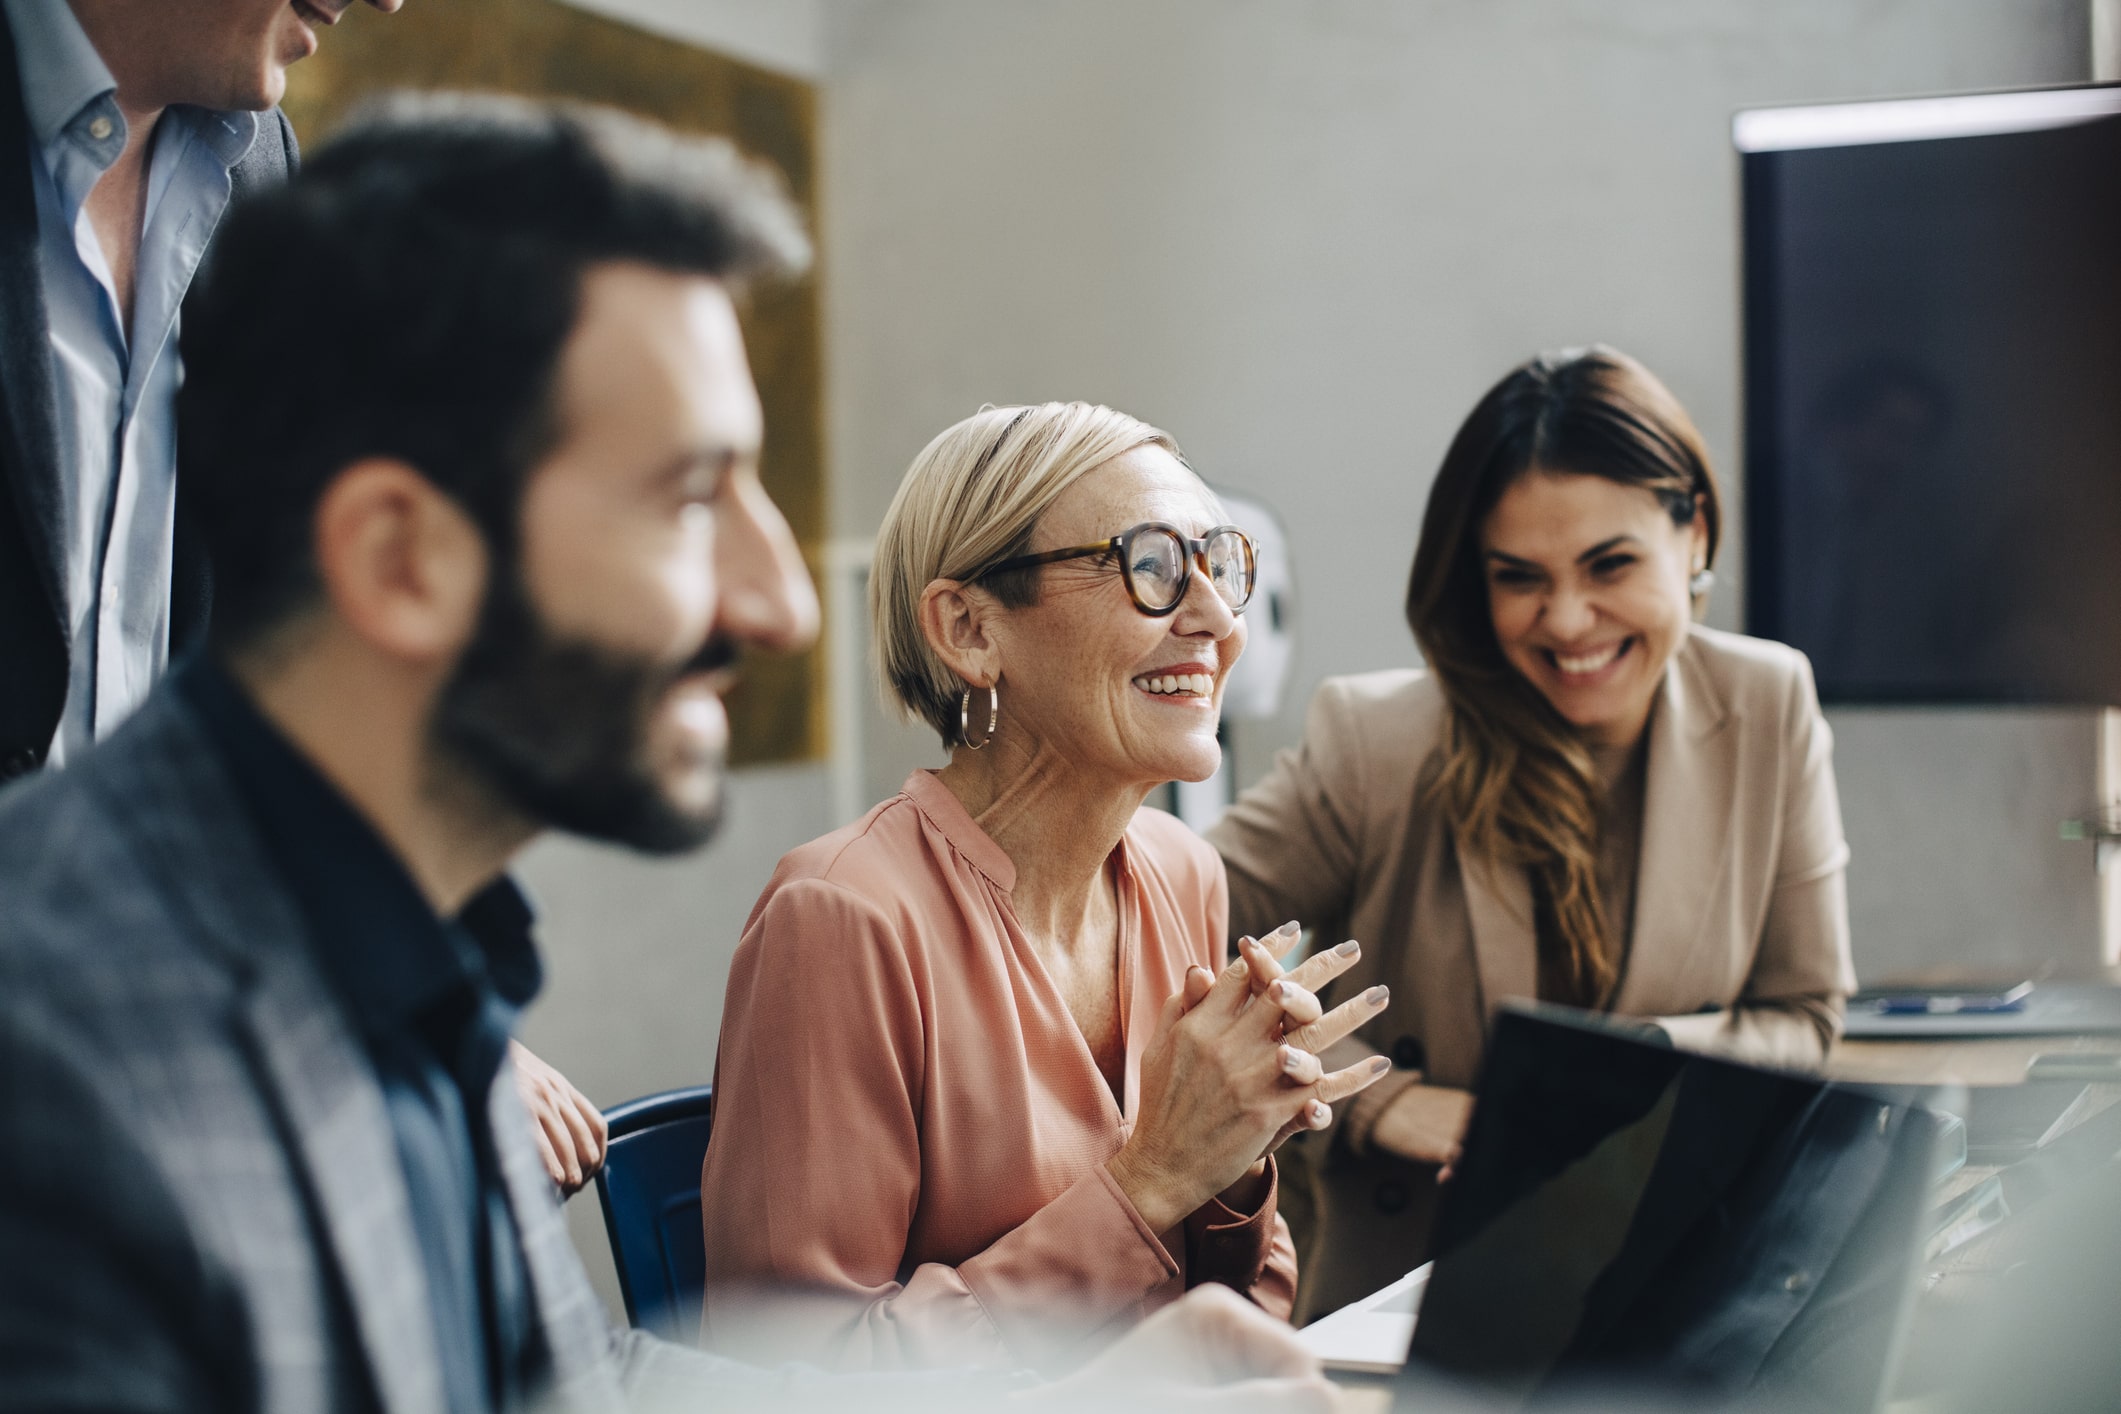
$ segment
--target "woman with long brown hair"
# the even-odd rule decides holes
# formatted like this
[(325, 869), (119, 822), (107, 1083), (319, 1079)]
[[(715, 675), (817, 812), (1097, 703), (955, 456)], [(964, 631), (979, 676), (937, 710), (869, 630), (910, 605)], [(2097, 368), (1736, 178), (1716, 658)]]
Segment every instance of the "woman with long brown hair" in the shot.
[(1304, 1273), (1297, 1318), (1330, 1310), (1402, 1274), (1424, 1241), (1438, 1171), (1456, 1154), (1492, 1008), (1505, 997), (1533, 998), (1648, 1019), (1681, 1044), (1716, 1047), (1784, 1064), (1817, 1063), (1836, 1034), (1851, 976), (1844, 881), (1846, 856), (1825, 725), (1806, 660), (1791, 648), (1697, 626), (1722, 528), (1717, 488), (1701, 438), (1673, 394), (1639, 363), (1612, 349), (1599, 347), (1532, 358), (1493, 387), (1459, 429), (1432, 487), (1409, 584), (1406, 615), (1428, 667), (1328, 679), (1314, 697), (1302, 742), (1209, 833), (1227, 866), (1232, 932), (1259, 933), (1290, 916), (1365, 945), (1340, 987), (1390, 983), (1397, 1005), (1323, 1058), (1335, 1067), (1383, 1053), (1395, 1067), (1285, 1161), (1282, 1209), (1296, 1230)]

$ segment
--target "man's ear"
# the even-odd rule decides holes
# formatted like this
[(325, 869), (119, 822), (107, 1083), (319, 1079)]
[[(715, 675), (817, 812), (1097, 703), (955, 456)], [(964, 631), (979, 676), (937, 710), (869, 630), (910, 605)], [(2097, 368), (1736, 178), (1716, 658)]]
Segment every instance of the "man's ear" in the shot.
[(953, 580), (939, 579), (931, 581), (922, 592), (917, 612), (923, 635), (930, 647), (962, 682), (982, 687), (998, 683), (1002, 675), (1002, 653), (993, 633), (991, 619), (998, 607), (990, 594), (974, 586)]
[(313, 520), (315, 561), (324, 592), (335, 613), (357, 637), (387, 656), (418, 666), (456, 658), (475, 630), (488, 572), (488, 556), (482, 535), (460, 507), (411, 466), (393, 459), (373, 458), (347, 465), (326, 489)]

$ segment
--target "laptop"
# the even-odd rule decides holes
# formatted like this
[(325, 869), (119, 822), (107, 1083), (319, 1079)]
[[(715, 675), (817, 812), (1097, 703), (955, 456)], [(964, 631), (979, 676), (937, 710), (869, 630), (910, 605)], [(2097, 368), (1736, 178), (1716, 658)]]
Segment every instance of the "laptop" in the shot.
[(1606, 1389), (1700, 1406), (1755, 1401), (1775, 1408), (1870, 1409), (1880, 1404), (1912, 1306), (1924, 1214), (1943, 1124), (1909, 1087), (1856, 1086), (1672, 1048), (1641, 1025), (1542, 1004), (1508, 1004), (1497, 1016), (1460, 1162), (1440, 1196), (1429, 1266), (1301, 1333), (1314, 1351), (1341, 1369), (1389, 1369), (1394, 1338), (1407, 1371), (1513, 1409)]

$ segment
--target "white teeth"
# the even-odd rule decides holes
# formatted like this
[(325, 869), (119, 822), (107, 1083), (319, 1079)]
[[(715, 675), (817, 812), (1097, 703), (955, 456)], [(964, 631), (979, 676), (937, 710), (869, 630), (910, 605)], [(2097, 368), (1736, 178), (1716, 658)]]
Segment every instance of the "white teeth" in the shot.
[(1599, 671), (1613, 661), (1623, 644), (1615, 643), (1590, 654), (1578, 656), (1555, 654), (1555, 661), (1563, 672), (1572, 675), (1585, 675)]
[(1134, 680), (1136, 686), (1153, 694), (1204, 697), (1212, 695), (1214, 683), (1212, 674), (1173, 674), (1143, 675)]

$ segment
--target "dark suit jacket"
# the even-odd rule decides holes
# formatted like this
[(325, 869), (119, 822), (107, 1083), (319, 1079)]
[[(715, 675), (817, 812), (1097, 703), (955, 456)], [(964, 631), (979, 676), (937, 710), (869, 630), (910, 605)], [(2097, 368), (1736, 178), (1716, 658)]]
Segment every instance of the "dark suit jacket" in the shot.
[[(310, 1411), (376, 1408), (399, 1414), (441, 1414), (444, 1396), (423, 1265), (385, 1097), (356, 1032), (318, 966), (302, 919), (192, 709), (165, 685), (123, 729), (67, 769), (18, 784), (0, 799), (0, 1311), (0, 1408)], [(611, 1329), (574, 1251), (508, 1068), (490, 1099), (494, 1137), (518, 1231), (554, 1409), (604, 1408), (659, 1382), (710, 1379), (721, 1402), (788, 1387), (784, 1380)]]
[[(30, 143), (13, 37), (0, 11), (0, 784), (40, 766), (62, 712), (70, 671), (62, 585), (64, 528), (47, 313), (43, 291), (32, 171), (25, 159)], [(172, 655), (182, 651), (202, 635), (211, 600), (211, 576), (194, 532), (179, 510), (171, 592)], [(234, 196), (289, 176), (298, 162), (297, 143), (285, 116), (276, 109), (262, 118), (257, 141), (231, 174)]]

